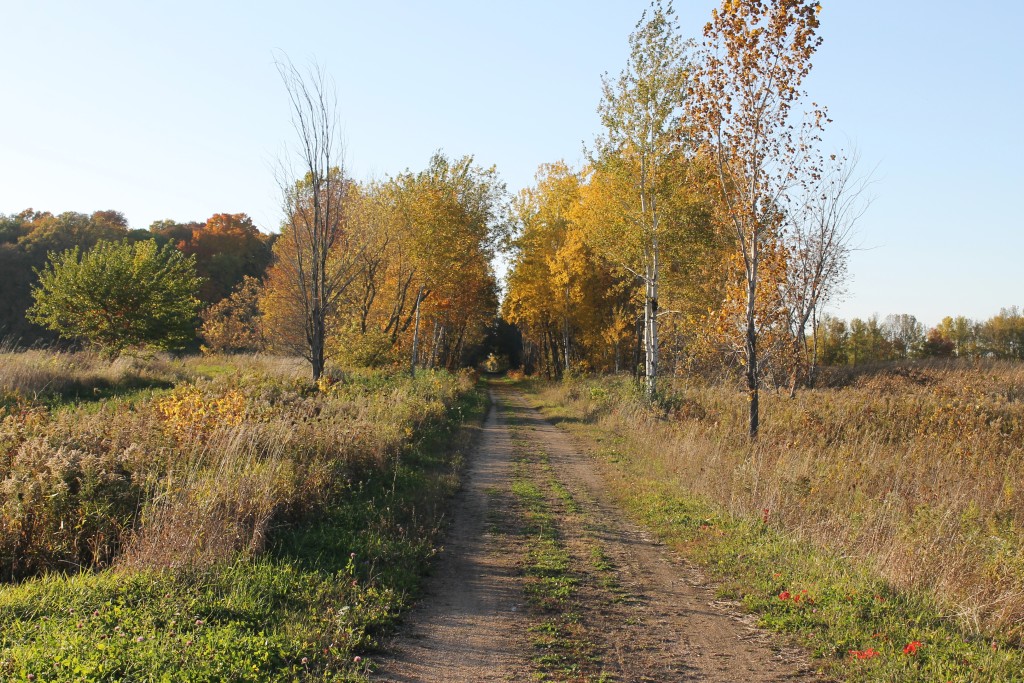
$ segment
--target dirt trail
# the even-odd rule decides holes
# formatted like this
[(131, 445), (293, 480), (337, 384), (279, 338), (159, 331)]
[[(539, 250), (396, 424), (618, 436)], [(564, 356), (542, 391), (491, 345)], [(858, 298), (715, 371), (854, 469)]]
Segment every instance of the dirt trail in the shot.
[(529, 657), (522, 655), (526, 647), (525, 634), (528, 625), (517, 575), (516, 554), (503, 551), (493, 530), (495, 519), (508, 504), (512, 446), (509, 430), (503, 421), (492, 393), (492, 406), (484, 425), (482, 437), (472, 457), (463, 490), (457, 496), (452, 512), (453, 520), (446, 539), (443, 554), (427, 586), (425, 597), (406, 622), (401, 635), (390, 644), (388, 657), (381, 661), (379, 680), (397, 683), (430, 682), (517, 681), (529, 679)]
[(546, 421), (514, 391), (496, 388), (482, 441), (473, 458), (467, 484), (456, 503), (453, 523), (443, 557), (420, 608), (412, 614), (402, 634), (389, 646), (390, 656), (380, 662), (378, 680), (400, 682), (534, 681), (538, 669), (536, 639), (530, 630), (547, 617), (528, 605), (524, 592), (524, 540), (511, 482), (527, 468), (532, 481), (548, 493), (548, 506), (557, 523), (559, 544), (569, 556), (576, 588), (571, 610), (575, 640), (585, 643), (579, 669), (543, 669), (547, 680), (596, 680), (630, 682), (691, 681), (765, 683), (780, 681), (818, 681), (801, 652), (755, 628), (752, 618), (717, 600), (701, 575), (628, 521), (610, 502), (605, 483), (592, 460), (582, 454), (569, 436)]

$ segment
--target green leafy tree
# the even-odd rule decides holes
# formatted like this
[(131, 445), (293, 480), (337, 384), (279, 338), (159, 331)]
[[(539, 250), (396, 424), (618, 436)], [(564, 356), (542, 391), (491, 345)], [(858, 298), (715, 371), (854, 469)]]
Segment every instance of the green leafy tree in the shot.
[(133, 232), (129, 231), (123, 215), (115, 211), (97, 211), (90, 215), (76, 212), (66, 212), (56, 215), (49, 212), (27, 209), (17, 214), (0, 217), (0, 338), (19, 344), (52, 343), (56, 337), (29, 323), (25, 313), (32, 303), (31, 290), (36, 281), (34, 270), (45, 266), (48, 252), (62, 252), (73, 247), (88, 250), (100, 240), (120, 240), (133, 238)]
[(201, 304), (196, 295), (201, 280), (195, 274), (194, 259), (184, 256), (169, 244), (161, 248), (153, 241), (131, 243), (102, 241), (84, 254), (76, 247), (58, 254), (51, 253), (49, 263), (38, 272), (39, 282), (32, 292), (34, 303), (27, 313), (30, 320), (59, 334), (62, 338), (83, 340), (113, 356), (132, 346), (166, 349), (181, 348), (194, 338), (195, 320)]
[(846, 321), (825, 313), (814, 329), (815, 340), (814, 344), (818, 350), (818, 359), (821, 364), (830, 366), (845, 365), (847, 361), (849, 337), (849, 331)]
[(874, 314), (867, 319), (853, 318), (849, 324), (849, 334), (847, 342), (848, 363), (852, 365), (883, 362), (891, 360), (893, 356), (893, 349), (891, 343), (886, 337), (884, 325), (879, 321), (878, 315)]

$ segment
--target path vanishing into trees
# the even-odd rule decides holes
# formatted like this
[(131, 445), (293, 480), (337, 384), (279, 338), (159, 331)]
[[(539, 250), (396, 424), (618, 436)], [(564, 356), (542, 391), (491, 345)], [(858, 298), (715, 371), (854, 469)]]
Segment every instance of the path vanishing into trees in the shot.
[(397, 683), (553, 680), (644, 682), (695, 681), (730, 682), (817, 681), (803, 652), (756, 628), (753, 617), (740, 612), (735, 604), (719, 601), (699, 571), (629, 521), (611, 502), (598, 466), (566, 433), (544, 420), (515, 390), (497, 386), (491, 390), (492, 406), (469, 466), (465, 485), (453, 505), (453, 518), (441, 558), (419, 606), (408, 617), (401, 632), (386, 646), (374, 679)]

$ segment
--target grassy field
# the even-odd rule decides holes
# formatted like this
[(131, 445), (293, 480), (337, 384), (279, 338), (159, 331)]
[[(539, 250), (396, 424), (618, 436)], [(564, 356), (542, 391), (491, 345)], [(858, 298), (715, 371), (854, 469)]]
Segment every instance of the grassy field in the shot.
[(850, 680), (937, 681), (1024, 681), (1024, 658), (1020, 649), (1024, 624), (1024, 366), (978, 362), (970, 365), (906, 365), (828, 378), (829, 387), (788, 395), (765, 396), (761, 437), (753, 445), (745, 438), (745, 405), (738, 387), (692, 381), (673, 385), (656, 409), (648, 408), (629, 378), (522, 384), (550, 418), (587, 440), (613, 477), (621, 478), (622, 503), (636, 516), (709, 569), (722, 583), (722, 595), (742, 600), (770, 627), (795, 634), (818, 655), (823, 669)]
[(365, 680), (376, 637), (409, 602), (435, 546), (444, 504), (458, 484), (459, 453), (473, 432), (456, 426), (477, 423), (485, 405), (470, 376), (422, 373), (416, 379), (376, 374), (338, 374), (311, 387), (300, 364), (279, 359), (231, 358), (122, 360), (110, 363), (90, 355), (4, 354), (0, 361), (0, 571), (6, 585), (0, 588), (0, 679), (25, 681), (250, 680)]
[[(376, 640), (408, 603), (434, 550), (445, 499), (457, 485), (459, 443), (486, 407), (469, 376), (422, 373), (417, 379), (368, 373), (337, 374), (312, 387), (300, 363), (272, 358), (121, 359), (35, 352), (0, 355), (0, 662), (0, 679), (21, 681), (248, 680), (366, 680)], [(763, 397), (763, 433), (754, 445), (745, 438), (743, 396), (736, 386), (678, 381), (652, 409), (628, 378), (521, 383), (547, 415), (588, 443), (628, 512), (703, 566), (720, 582), (722, 596), (740, 600), (770, 628), (790, 633), (813, 651), (822, 669), (839, 679), (861, 681), (1024, 681), (1024, 518), (1024, 368), (1013, 364), (893, 366), (829, 377), (821, 390)], [(516, 492), (527, 510), (531, 492), (520, 481)]]

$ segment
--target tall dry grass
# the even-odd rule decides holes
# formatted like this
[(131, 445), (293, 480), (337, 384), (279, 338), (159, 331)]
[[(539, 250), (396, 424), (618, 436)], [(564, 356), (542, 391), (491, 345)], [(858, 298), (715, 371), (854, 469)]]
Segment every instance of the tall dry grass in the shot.
[(0, 404), (39, 399), (68, 398), (107, 398), (109, 393), (123, 393), (134, 389), (158, 387), (166, 388), (185, 381), (224, 375), (252, 374), (285, 380), (301, 378), (308, 374), (307, 364), (299, 358), (259, 354), (245, 355), (218, 354), (176, 357), (168, 353), (124, 354), (112, 360), (94, 351), (65, 352), (42, 350), (15, 351), (0, 346)]
[(50, 358), (33, 351), (0, 372), (0, 376), (17, 400), (0, 403), (0, 579), (15, 579), (51, 570), (72, 570), (116, 564), (127, 568), (201, 566), (261, 550), (274, 525), (315, 513), (360, 477), (382, 470), (429, 424), (439, 422), (469, 384), (469, 379), (424, 373), (416, 379), (367, 375), (336, 376), (316, 388), (296, 375), (303, 367), (287, 359), (237, 358), (144, 361), (158, 365), (131, 366), (126, 383), (141, 374), (179, 378), (173, 390), (128, 401), (113, 400), (53, 407), (32, 399), (27, 392), (58, 391), (51, 380), (65, 370), (78, 383), (92, 376), (109, 378), (119, 370), (79, 356)]
[(650, 410), (628, 380), (592, 381), (553, 385), (545, 390), (549, 403), (568, 402), (573, 412), (609, 431), (629, 436), (623, 444), (649, 472), (743, 516), (763, 517), (789, 532), (867, 564), (896, 586), (929, 592), (965, 626), (976, 631), (1000, 632), (1019, 639), (1024, 633), (1024, 365), (982, 361), (972, 364), (934, 364), (891, 367), (832, 380), (839, 386), (801, 392), (793, 399), (776, 393), (762, 398), (763, 431), (754, 445), (745, 438), (746, 407), (739, 386), (679, 381), (671, 388), (660, 410)]
[(0, 349), (0, 399), (10, 400), (18, 396), (30, 399), (46, 396), (87, 395), (115, 387), (125, 389), (149, 386), (168, 386), (185, 378), (188, 374), (181, 363), (173, 361), (168, 355), (161, 354), (142, 357), (122, 356), (114, 360), (106, 359), (97, 353), (85, 351), (69, 353), (33, 350), (19, 352)]

